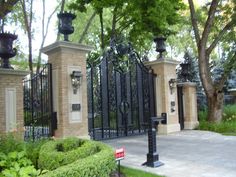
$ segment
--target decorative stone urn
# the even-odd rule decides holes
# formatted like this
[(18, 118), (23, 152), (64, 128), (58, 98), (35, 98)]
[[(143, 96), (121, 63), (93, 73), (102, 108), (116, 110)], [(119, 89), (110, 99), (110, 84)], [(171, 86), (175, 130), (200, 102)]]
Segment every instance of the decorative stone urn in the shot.
[(166, 51), (166, 47), (165, 44), (166, 38), (164, 37), (156, 37), (155, 36), (154, 41), (156, 44), (156, 51), (160, 53), (160, 54), (159, 58), (162, 59), (163, 59), (163, 57), (162, 53)]
[(181, 63), (180, 65), (182, 69), (181, 71), (181, 75), (182, 75), (184, 80), (182, 81), (186, 82), (190, 81), (188, 80), (190, 63), (188, 62), (186, 63)]
[(72, 25), (72, 20), (76, 18), (76, 15), (69, 12), (64, 12), (62, 13), (61, 13), (57, 15), (59, 19), (59, 32), (63, 34), (64, 34), (64, 41), (69, 41), (68, 39), (68, 35), (73, 33), (74, 31), (74, 27)]
[(17, 35), (9, 33), (0, 33), (0, 53), (1, 61), (1, 65), (0, 67), (2, 68), (13, 69), (13, 66), (12, 68), (9, 62), (9, 59), (15, 56), (17, 51), (16, 49), (12, 47), (13, 43), (13, 41), (17, 39)]

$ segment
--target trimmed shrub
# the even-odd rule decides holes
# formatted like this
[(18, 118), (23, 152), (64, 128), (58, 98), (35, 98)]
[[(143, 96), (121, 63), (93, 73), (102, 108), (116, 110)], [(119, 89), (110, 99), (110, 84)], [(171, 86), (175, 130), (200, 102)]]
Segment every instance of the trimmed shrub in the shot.
[(55, 141), (51, 141), (47, 143), (46, 143), (42, 146), (39, 154), (38, 167), (42, 169), (51, 170), (55, 169), (61, 166), (66, 165), (75, 161), (79, 159), (84, 158), (98, 152), (98, 149), (96, 145), (90, 141), (87, 141), (76, 138), (66, 138), (68, 139), (64, 139)]
[(75, 149), (81, 146), (82, 144), (83, 146), (84, 141), (80, 140), (82, 139), (72, 138), (68, 138), (66, 139), (65, 139), (60, 142), (56, 145), (56, 149), (59, 151), (63, 152), (67, 152), (71, 150)]
[(68, 147), (69, 151), (58, 151), (58, 144), (64, 144), (68, 139), (57, 141), (48, 142), (42, 146), (39, 157), (39, 166), (43, 169), (47, 169), (52, 170), (41, 176), (42, 177), (63, 177), (67, 176), (74, 177), (95, 177), (93, 176), (109, 177), (110, 173), (115, 170), (116, 164), (114, 158), (114, 153), (112, 149), (106, 145), (99, 142), (92, 141), (88, 140), (81, 140), (74, 138), (75, 141), (82, 141), (82, 143), (79, 143), (80, 146), (74, 149), (69, 148)]
[(45, 143), (49, 141), (49, 139), (42, 139), (35, 141), (31, 141), (25, 142), (25, 150), (27, 158), (29, 158), (32, 162), (36, 169), (38, 169), (38, 164), (39, 152), (41, 148), (41, 146)]

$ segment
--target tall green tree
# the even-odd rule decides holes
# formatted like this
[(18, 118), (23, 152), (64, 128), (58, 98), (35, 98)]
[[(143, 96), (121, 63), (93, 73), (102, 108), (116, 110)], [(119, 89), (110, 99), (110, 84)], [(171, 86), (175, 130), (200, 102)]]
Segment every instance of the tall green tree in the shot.
[[(209, 3), (204, 6), (203, 12), (206, 12), (206, 18), (203, 20), (197, 15), (195, 5), (193, 0), (188, 0), (191, 17), (191, 21), (194, 33), (195, 40), (197, 48), (199, 69), (201, 81), (205, 92), (207, 97), (208, 111), (208, 120), (214, 122), (219, 122), (222, 120), (223, 102), (224, 95), (223, 88), (226, 81), (232, 69), (235, 68), (236, 62), (236, 54), (234, 48), (232, 47), (235, 39), (236, 11), (236, 0), (213, 0)], [(227, 58), (223, 66), (223, 72), (219, 79), (215, 80), (214, 79), (210, 64), (213, 56), (213, 52), (217, 45), (220, 45), (223, 50), (227, 53)]]

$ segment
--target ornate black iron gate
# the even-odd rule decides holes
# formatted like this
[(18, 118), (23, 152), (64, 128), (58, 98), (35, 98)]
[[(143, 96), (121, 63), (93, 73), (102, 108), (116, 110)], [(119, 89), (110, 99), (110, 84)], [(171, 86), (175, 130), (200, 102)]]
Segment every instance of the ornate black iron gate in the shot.
[(152, 70), (144, 66), (139, 57), (130, 44), (118, 43), (120, 44), (113, 44), (102, 57), (95, 61), (89, 62), (88, 73), (88, 110), (89, 131), (91, 138), (96, 140), (107, 139), (144, 133), (148, 130), (148, 123), (151, 116), (155, 116), (154, 83), (154, 79), (155, 77)]
[(24, 118), (25, 136), (25, 140), (31, 139), (35, 140), (44, 137), (48, 137), (53, 135), (53, 131), (56, 127), (55, 128), (56, 123), (55, 121), (56, 119), (53, 113), (52, 89), (52, 79), (51, 64), (46, 64), (42, 69), (40, 73), (31, 78), (28, 75), (23, 82), (24, 92)]

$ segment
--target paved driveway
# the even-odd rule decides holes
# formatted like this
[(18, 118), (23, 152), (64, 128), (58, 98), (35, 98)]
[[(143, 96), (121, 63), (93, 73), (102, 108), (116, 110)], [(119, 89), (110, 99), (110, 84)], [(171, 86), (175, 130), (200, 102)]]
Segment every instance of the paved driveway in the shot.
[(115, 148), (125, 147), (126, 151), (126, 158), (120, 162), (121, 164), (127, 166), (140, 169), (169, 177), (236, 177), (236, 136), (225, 136), (215, 133), (204, 131), (192, 130), (194, 131), (183, 131), (167, 135), (157, 135), (157, 146), (160, 161), (164, 163), (163, 166), (156, 168), (152, 168), (140, 165), (146, 161), (146, 155), (148, 150), (147, 141), (147, 135), (137, 136), (104, 141), (105, 143), (110, 145)]

